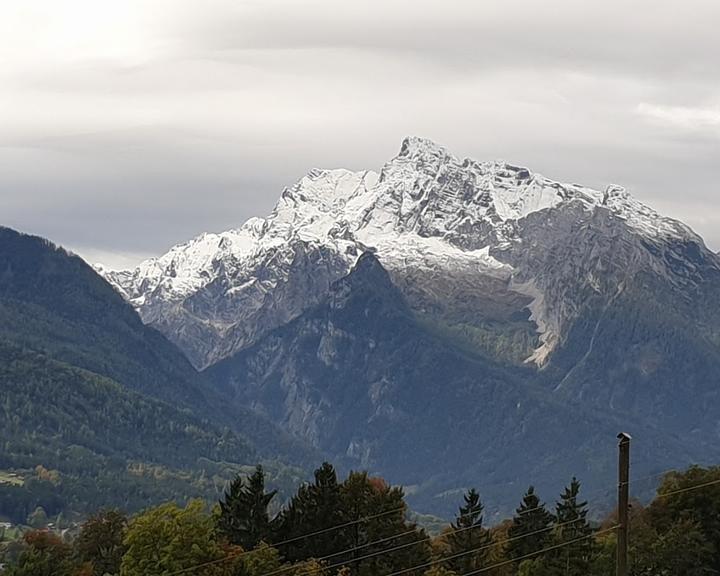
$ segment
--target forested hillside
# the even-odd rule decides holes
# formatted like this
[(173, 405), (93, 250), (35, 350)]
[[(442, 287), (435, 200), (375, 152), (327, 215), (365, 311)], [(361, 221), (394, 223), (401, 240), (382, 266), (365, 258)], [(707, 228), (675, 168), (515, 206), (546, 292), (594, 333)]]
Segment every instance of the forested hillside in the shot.
[[(287, 456), (287, 461), (302, 462), (310, 452), (262, 419), (240, 407), (230, 411), (173, 345), (154, 329), (144, 326), (132, 308), (82, 260), (42, 239), (0, 228), (0, 436), (0, 517), (22, 524), (39, 505), (48, 515), (84, 513), (109, 504), (133, 511), (167, 499), (214, 498), (225, 482), (251, 461)], [(287, 490), (299, 480), (301, 472), (278, 461), (269, 468)], [(6, 474), (13, 474), (13, 482), (1, 481)]]
[(41, 238), (25, 235), (6, 228), (0, 228), (0, 336), (21, 346), (42, 352), (48, 356), (111, 378), (127, 386), (154, 396), (201, 408), (206, 402), (187, 361), (181, 353), (156, 331), (144, 326), (137, 315), (98, 274), (80, 258), (72, 255)]
[[(240, 463), (252, 461), (256, 454), (251, 446), (228, 429), (222, 430), (185, 411), (129, 390), (111, 380), (0, 341), (0, 388), (3, 394), (0, 409), (0, 436), (3, 442), (0, 458), (0, 470), (18, 470), (28, 479), (23, 486), (0, 485), (0, 512), (16, 523), (22, 523), (38, 505), (51, 515), (72, 510), (86, 512), (98, 507), (112, 505), (135, 511), (151, 502), (174, 497), (181, 501), (191, 497), (204, 497), (213, 492), (213, 475), (231, 474)], [(217, 480), (222, 485), (224, 477)]]

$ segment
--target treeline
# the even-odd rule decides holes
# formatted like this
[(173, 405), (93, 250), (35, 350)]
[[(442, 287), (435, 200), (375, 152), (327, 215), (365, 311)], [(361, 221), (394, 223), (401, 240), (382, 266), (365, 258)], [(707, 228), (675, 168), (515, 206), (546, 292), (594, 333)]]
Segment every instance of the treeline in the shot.
[[(238, 476), (228, 487), (221, 501), (209, 512), (199, 500), (182, 507), (168, 503), (129, 518), (117, 510), (99, 512), (86, 521), (77, 537), (68, 543), (54, 533), (40, 530), (27, 533), (23, 541), (5, 549), (6, 574), (10, 576), (179, 576), (183, 574), (205, 576), (464, 576), (483, 574), (497, 576), (608, 576), (614, 574), (616, 522), (615, 514), (598, 524), (590, 523), (588, 504), (582, 499), (580, 482), (573, 478), (553, 506), (546, 506), (531, 487), (526, 491), (513, 517), (496, 526), (486, 526), (480, 494), (473, 488), (464, 495), (455, 520), (438, 535), (430, 537), (423, 528), (409, 520), (402, 490), (366, 473), (354, 472), (340, 482), (333, 467), (326, 463), (315, 472), (313, 482), (303, 485), (278, 513), (270, 514), (277, 493), (267, 490), (262, 466), (248, 477)], [(634, 502), (631, 517), (630, 573), (634, 576), (699, 576), (720, 571), (720, 468), (692, 468), (684, 472), (665, 475), (655, 499), (646, 507)]]

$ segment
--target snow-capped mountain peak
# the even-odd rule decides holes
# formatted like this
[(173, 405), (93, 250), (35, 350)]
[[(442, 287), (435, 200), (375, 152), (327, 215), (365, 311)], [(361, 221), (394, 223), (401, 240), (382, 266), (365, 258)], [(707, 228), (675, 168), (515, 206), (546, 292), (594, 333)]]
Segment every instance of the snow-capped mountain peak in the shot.
[(200, 353), (189, 355), (200, 367), (251, 343), (256, 336), (297, 315), (322, 296), (331, 282), (348, 272), (360, 253), (371, 248), (421, 312), (447, 307), (436, 290), (438, 278), (464, 286), (462, 299), (487, 298), (487, 290), (499, 293), (498, 284), (522, 286), (521, 292), (533, 295), (532, 314), (545, 342), (543, 358), (557, 341), (564, 321), (538, 282), (525, 273), (511, 247), (526, 245), (530, 215), (539, 222), (560, 210), (571, 223), (604, 211), (634, 234), (657, 241), (680, 239), (703, 243), (683, 224), (661, 216), (616, 185), (600, 191), (575, 184), (564, 184), (503, 161), (482, 162), (454, 157), (446, 148), (424, 138), (410, 137), (403, 140), (399, 153), (377, 172), (315, 169), (283, 192), (268, 218), (253, 218), (236, 230), (204, 234), (138, 266), (134, 271), (102, 272), (140, 311), (144, 319), (158, 326), (187, 351), (201, 338), (208, 342)]
[(378, 174), (372, 171), (354, 172), (342, 169), (330, 170), (319, 170), (315, 169), (302, 178), (293, 186), (284, 190), (278, 203), (268, 219), (271, 224), (268, 228), (268, 232), (274, 235), (282, 235), (288, 240), (294, 235), (310, 241), (323, 239), (329, 236), (338, 223), (352, 221), (356, 221), (371, 198), (378, 179)]

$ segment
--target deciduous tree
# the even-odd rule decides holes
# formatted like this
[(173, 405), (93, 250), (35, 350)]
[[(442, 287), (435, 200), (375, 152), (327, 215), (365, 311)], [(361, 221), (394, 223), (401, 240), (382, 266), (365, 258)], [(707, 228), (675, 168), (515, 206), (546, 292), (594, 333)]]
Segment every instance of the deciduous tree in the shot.
[(183, 509), (172, 503), (153, 508), (134, 518), (130, 525), (124, 542), (127, 550), (122, 560), (120, 572), (121, 576), (163, 576), (168, 573), (191, 569), (194, 576), (219, 576), (226, 571), (221, 561), (225, 556), (222, 549), (215, 538), (213, 522), (209, 516), (204, 513), (204, 505), (198, 501), (192, 501)]
[(74, 544), (75, 557), (81, 563), (89, 563), (92, 567), (92, 575), (97, 576), (119, 573), (121, 561), (126, 549), (124, 542), (128, 523), (127, 517), (118, 510), (106, 510), (98, 513), (90, 517), (84, 524)]

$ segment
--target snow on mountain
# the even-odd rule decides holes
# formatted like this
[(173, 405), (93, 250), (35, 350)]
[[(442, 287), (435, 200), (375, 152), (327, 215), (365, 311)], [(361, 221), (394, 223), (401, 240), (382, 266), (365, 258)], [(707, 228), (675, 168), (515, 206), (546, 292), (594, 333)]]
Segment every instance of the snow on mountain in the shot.
[(100, 271), (139, 311), (145, 322), (155, 325), (186, 352), (195, 365), (202, 368), (245, 347), (271, 329), (295, 317), (323, 296), (331, 283), (348, 272), (362, 251), (373, 250), (417, 311), (442, 317), (449, 327), (487, 331), (487, 319), (496, 320), (526, 309), (527, 320), (540, 337), (524, 356), (542, 364), (559, 340), (566, 314), (547, 293), (551, 285), (523, 272), (522, 253), (534, 249), (526, 245), (528, 221), (544, 221), (539, 215), (567, 212), (572, 224), (602, 212), (635, 235), (656, 242), (690, 241), (703, 247), (701, 240), (685, 225), (662, 216), (636, 200), (621, 187), (611, 186), (605, 191), (557, 182), (505, 162), (481, 162), (456, 158), (443, 147), (423, 138), (406, 138), (398, 155), (387, 163), (378, 174), (371, 171), (313, 170), (291, 187), (285, 189), (272, 213), (265, 219), (253, 218), (237, 229), (217, 234), (206, 233), (128, 271)]

